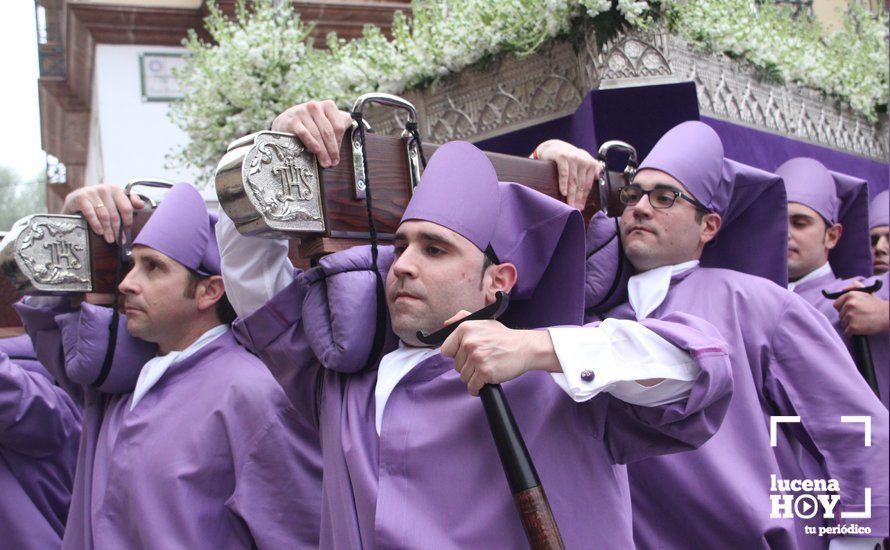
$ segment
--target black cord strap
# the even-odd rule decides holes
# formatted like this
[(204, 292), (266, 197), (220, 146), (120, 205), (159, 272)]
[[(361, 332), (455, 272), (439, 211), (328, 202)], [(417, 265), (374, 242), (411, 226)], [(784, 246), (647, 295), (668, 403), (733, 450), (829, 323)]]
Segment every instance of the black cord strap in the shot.
[(427, 167), (427, 162), (418, 128), (417, 121), (408, 121), (406, 124), (406, 129), (412, 136), (408, 144), (409, 147), (415, 145), (416, 143), (423, 169)]
[(373, 267), (376, 283), (376, 306), (377, 304), (375, 334), (371, 352), (364, 368), (370, 368), (376, 361), (381, 352), (385, 340), (387, 311), (386, 306), (384, 282), (378, 266), (378, 240), (373, 215), (371, 182), (365, 138), (365, 128), (362, 113), (352, 111), (351, 116), (357, 123), (357, 129), (360, 145), (362, 150), (363, 166), (365, 177), (365, 197)]

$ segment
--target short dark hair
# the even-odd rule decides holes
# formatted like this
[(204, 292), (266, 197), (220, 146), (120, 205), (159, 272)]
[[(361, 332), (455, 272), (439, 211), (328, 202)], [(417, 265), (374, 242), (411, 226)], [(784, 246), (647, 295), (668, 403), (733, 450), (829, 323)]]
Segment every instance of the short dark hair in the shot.
[[(237, 317), (237, 315), (228, 299), (226, 294), (224, 293), (215, 305), (215, 311), (219, 321), (224, 324), (231, 324)], [(184, 297), (189, 298), (194, 298), (196, 294), (197, 284), (201, 281), (210, 277), (204, 276), (187, 268), (188, 278), (187, 286), (184, 293)]]
[(480, 277), (480, 291), (483, 287), (483, 283), (484, 275), (487, 269), (493, 265), (495, 265), (495, 263), (488, 254), (483, 254), (483, 259)]

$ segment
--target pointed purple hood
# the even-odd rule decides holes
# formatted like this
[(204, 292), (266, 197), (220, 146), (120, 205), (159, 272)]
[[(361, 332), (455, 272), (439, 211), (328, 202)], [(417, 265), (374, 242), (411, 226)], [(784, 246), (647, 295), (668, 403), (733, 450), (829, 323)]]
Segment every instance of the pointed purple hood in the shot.
[(163, 253), (188, 268), (204, 276), (220, 274), (220, 257), (214, 229), (218, 217), (208, 212), (203, 199), (198, 191), (192, 185), (181, 183), (171, 188), (134, 241), (134, 245), (143, 245)]
[(420, 220), (432, 222), (455, 231), (470, 241), (481, 251), (491, 250), (500, 262), (514, 263), (518, 272), (518, 280), (510, 296), (511, 303), (502, 320), (513, 326), (548, 326), (556, 324), (580, 324), (583, 317), (584, 253), (584, 226), (580, 212), (560, 202), (522, 185), (498, 181), (495, 170), (483, 152), (468, 142), (451, 142), (438, 149), (427, 166), (401, 221)]
[(799, 157), (784, 162), (775, 172), (783, 178), (789, 202), (800, 203), (816, 211), (830, 224), (840, 223), (844, 229), (837, 245), (829, 254), (829, 261), (834, 272), (839, 278), (849, 278), (857, 276), (869, 276), (873, 273), (869, 240), (868, 199), (868, 186), (866, 181), (852, 176), (828, 170), (823, 164), (813, 158)]
[(640, 165), (638, 171), (653, 169), (667, 173), (679, 181), (710, 211), (723, 214), (728, 206), (732, 192), (731, 183), (722, 178), (724, 151), (720, 138), (712, 128), (698, 121), (688, 121), (675, 126), (662, 137)]
[(890, 191), (885, 190), (874, 197), (869, 204), (869, 229), (877, 227), (890, 225)]
[(784, 286), (787, 282), (786, 250), (787, 246), (787, 221), (785, 195), (777, 175), (725, 158), (721, 139), (711, 127), (699, 121), (688, 121), (677, 125), (662, 137), (640, 165), (639, 171), (654, 169), (668, 173), (679, 181), (709, 210), (721, 214), (722, 225), (717, 237), (705, 247), (701, 260), (701, 266), (728, 268), (768, 278)]

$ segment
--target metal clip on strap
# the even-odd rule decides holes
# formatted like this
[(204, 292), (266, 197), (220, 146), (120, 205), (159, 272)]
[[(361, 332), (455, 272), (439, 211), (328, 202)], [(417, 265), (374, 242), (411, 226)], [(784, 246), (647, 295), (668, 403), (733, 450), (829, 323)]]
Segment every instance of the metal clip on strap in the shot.
[[(419, 183), (421, 172), (421, 161), (426, 165), (417, 128), (417, 114), (416, 109), (411, 103), (404, 99), (394, 95), (382, 93), (371, 93), (360, 96), (355, 102), (352, 110), (354, 120), (356, 114), (362, 115), (366, 105), (373, 103), (404, 110), (408, 113), (408, 120), (400, 137), (405, 140), (408, 162), (408, 167), (411, 184), (411, 195)], [(355, 177), (354, 197), (358, 200), (364, 199), (366, 195), (365, 190), (368, 175), (365, 169), (366, 163), (364, 157), (366, 153), (359, 138), (358, 119), (354, 122), (350, 138), (353, 151), (353, 166)], [(365, 130), (372, 131), (370, 125), (365, 124)]]
[(629, 184), (633, 179), (636, 173), (638, 164), (636, 148), (625, 142), (616, 140), (611, 140), (604, 143), (598, 150), (597, 159), (602, 163), (603, 167), (598, 183), (600, 199), (601, 210), (614, 217), (620, 215), (621, 206), (617, 204), (610, 204), (610, 198), (614, 196), (613, 187), (622, 187), (612, 182), (612, 176), (608, 168), (607, 161), (608, 152), (614, 150), (628, 153), (628, 161), (622, 173), (615, 175), (624, 179), (623, 185)]

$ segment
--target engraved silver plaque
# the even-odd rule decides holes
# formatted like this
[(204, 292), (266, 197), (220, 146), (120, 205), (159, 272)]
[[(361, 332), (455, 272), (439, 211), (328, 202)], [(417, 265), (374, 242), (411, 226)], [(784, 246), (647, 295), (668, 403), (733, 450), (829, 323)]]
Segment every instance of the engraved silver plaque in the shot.
[(87, 222), (80, 216), (37, 214), (19, 220), (0, 245), (0, 269), (5, 277), (12, 279), (21, 294), (56, 294), (92, 291), (89, 237)]
[(234, 141), (217, 167), (216, 186), (220, 204), (242, 234), (256, 236), (292, 238), (325, 233), (323, 202), (315, 156), (308, 152), (295, 135), (276, 132), (260, 132)]

